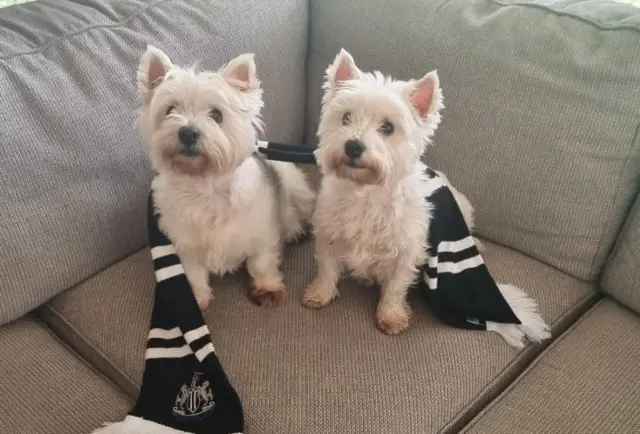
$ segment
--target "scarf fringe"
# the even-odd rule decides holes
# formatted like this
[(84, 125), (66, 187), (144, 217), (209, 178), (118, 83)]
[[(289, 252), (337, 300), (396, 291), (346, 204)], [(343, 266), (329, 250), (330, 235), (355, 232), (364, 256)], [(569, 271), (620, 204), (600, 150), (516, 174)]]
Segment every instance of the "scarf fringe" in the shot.
[(521, 289), (513, 285), (507, 284), (498, 284), (501, 293), (515, 314), (521, 322), (521, 324), (507, 324), (492, 322), (486, 322), (487, 330), (497, 333), (510, 345), (521, 350), (526, 344), (525, 338), (532, 342), (540, 342), (551, 337), (549, 326), (545, 322), (539, 312), (538, 303), (530, 297)]

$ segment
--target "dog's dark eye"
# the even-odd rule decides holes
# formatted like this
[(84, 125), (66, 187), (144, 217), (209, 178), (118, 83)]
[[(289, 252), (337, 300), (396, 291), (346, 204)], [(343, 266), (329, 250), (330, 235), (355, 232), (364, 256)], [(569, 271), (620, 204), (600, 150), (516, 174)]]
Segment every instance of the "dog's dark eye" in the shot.
[(223, 117), (222, 113), (219, 109), (215, 108), (213, 109), (212, 109), (210, 113), (210, 117), (216, 122), (219, 124), (222, 123), (223, 119)]
[(394, 131), (394, 127), (392, 123), (388, 121), (384, 121), (380, 127), (380, 129), (381, 133), (387, 136), (390, 136)]
[(342, 118), (342, 125), (344, 125), (345, 126), (350, 124), (351, 122), (351, 113), (349, 112), (345, 112)]
[(171, 114), (175, 111), (176, 107), (175, 105), (172, 105), (167, 108), (166, 113), (167, 116)]

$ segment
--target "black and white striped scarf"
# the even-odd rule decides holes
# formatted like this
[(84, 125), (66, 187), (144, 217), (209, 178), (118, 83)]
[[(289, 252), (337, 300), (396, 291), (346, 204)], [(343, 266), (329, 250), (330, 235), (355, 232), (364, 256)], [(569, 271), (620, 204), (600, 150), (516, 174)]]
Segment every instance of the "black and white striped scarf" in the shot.
[(434, 170), (427, 168), (426, 173), (428, 180), (429, 192), (426, 199), (430, 202), (432, 210), (428, 239), (428, 261), (423, 268), (421, 278), (418, 283), (422, 294), (428, 305), (440, 320), (454, 327), (498, 332), (511, 345), (519, 348), (523, 346), (525, 337), (533, 341), (539, 341), (549, 337), (548, 327), (538, 312), (537, 303), (526, 295), (521, 289), (511, 285), (498, 284), (491, 275), (468, 227), (452, 191)]
[(160, 229), (151, 194), (148, 205), (148, 226), (150, 250), (156, 278), (155, 298), (147, 344), (145, 366), (141, 388), (136, 404), (124, 421), (106, 426), (95, 432), (103, 434), (113, 433), (124, 434), (168, 434), (172, 433), (241, 434), (243, 430), (243, 410), (237, 394), (227, 377), (215, 353), (210, 334), (174, 247), (165, 234)]

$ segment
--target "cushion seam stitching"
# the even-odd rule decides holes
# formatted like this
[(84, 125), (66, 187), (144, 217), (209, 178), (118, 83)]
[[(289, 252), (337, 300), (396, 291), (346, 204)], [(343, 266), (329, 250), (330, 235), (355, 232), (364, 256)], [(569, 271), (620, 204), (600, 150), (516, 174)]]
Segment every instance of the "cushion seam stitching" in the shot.
[[(506, 366), (478, 393), (474, 395), (474, 399), (483, 396), (506, 372), (519, 363), (519, 357), (516, 357)], [(440, 428), (438, 432), (442, 432), (445, 430), (450, 428), (453, 423), (461, 418), (474, 404), (467, 404), (454, 415), (450, 418), (451, 419)], [(587, 295), (576, 303), (572, 308), (577, 307), (583, 303), (587, 303), (591, 297), (597, 296), (597, 292), (592, 292)], [(531, 363), (534, 363), (545, 351), (553, 346), (564, 334), (560, 336), (547, 347), (540, 352)], [(569, 315), (572, 309), (570, 309), (557, 319), (551, 326), (552, 327), (562, 321), (562, 319)], [(528, 364), (525, 368), (516, 378), (525, 373), (532, 364)], [(584, 317), (581, 317), (565, 331), (565, 333)], [(535, 346), (530, 346), (520, 354), (525, 353)], [(504, 393), (511, 386), (509, 384), (500, 394)], [(490, 402), (492, 402), (499, 398), (497, 397)]]
[[(61, 322), (62, 322), (63, 326), (67, 327), (69, 331), (73, 333), (89, 346), (95, 353), (112, 367), (120, 375), (136, 389), (135, 382), (130, 377), (119, 368), (117, 364), (112, 361), (104, 352), (99, 349), (93, 341), (88, 338), (82, 333), (58, 311), (48, 303), (41, 307), (48, 310)], [(67, 344), (77, 352), (78, 350), (69, 344)], [(58, 333), (55, 334), (59, 336)], [(98, 368), (94, 366), (94, 368)]]
[[(553, 342), (532, 361), (526, 368), (498, 397), (490, 402), (482, 411), (484, 417), (489, 412), (505, 398), (510, 394), (511, 390), (517, 386), (525, 377), (529, 375), (532, 370), (538, 366), (543, 359), (545, 355), (552, 351), (555, 347), (559, 345), (578, 327), (595, 312), (600, 305), (606, 301), (606, 299), (601, 299), (587, 312), (583, 315), (560, 336)], [(470, 428), (476, 425), (481, 419), (481, 418), (470, 423), (466, 428)]]
[(43, 326), (45, 330), (53, 339), (73, 356), (77, 360), (89, 369), (94, 374), (111, 385), (126, 396), (126, 398), (130, 400), (131, 396), (127, 393), (109, 377), (108, 377), (96, 367), (78, 353), (76, 349), (66, 342), (47, 324), (40, 318), (33, 318), (39, 325)]

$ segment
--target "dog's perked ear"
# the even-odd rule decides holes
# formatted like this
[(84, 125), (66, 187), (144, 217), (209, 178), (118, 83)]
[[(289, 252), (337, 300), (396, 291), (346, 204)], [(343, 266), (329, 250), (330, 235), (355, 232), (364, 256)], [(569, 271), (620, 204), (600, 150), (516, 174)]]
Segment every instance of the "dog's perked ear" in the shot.
[(155, 89), (164, 79), (167, 73), (173, 66), (171, 61), (165, 53), (152, 45), (148, 45), (146, 50), (141, 59), (137, 72), (137, 76), (139, 97), (142, 104), (148, 105)]
[(245, 53), (233, 59), (224, 66), (221, 71), (222, 77), (231, 85), (243, 91), (258, 89), (260, 86), (260, 82), (257, 77), (255, 60), (254, 59), (255, 55), (251, 53)]
[(430, 115), (439, 111), (442, 107), (442, 95), (439, 83), (439, 78), (436, 70), (430, 72), (417, 82), (413, 82), (409, 91), (409, 97), (411, 105), (415, 110), (421, 119), (425, 119)]
[(360, 71), (356, 65), (354, 60), (350, 53), (349, 53), (343, 48), (338, 54), (332, 64), (328, 68), (326, 72), (326, 78), (325, 89), (327, 90), (334, 89), (341, 86), (346, 81), (357, 79), (360, 75)]

